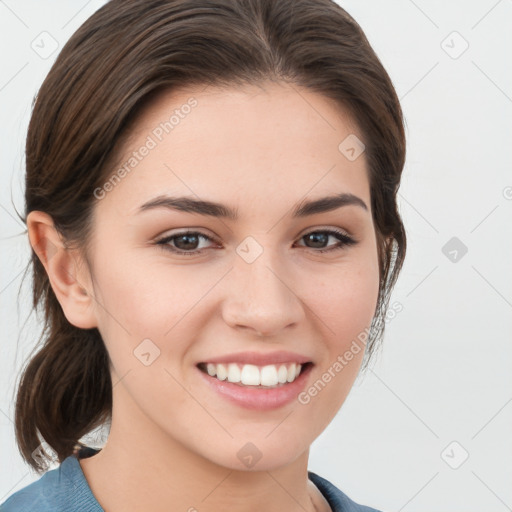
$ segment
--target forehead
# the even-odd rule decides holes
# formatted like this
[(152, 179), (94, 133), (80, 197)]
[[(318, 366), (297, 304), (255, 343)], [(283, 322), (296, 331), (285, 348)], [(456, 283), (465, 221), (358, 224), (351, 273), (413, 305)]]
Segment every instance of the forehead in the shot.
[(278, 200), (283, 205), (296, 202), (303, 197), (346, 192), (356, 194), (369, 204), (369, 192), (364, 151), (357, 159), (348, 158), (344, 151), (347, 140), (363, 140), (358, 127), (339, 104), (319, 94), (295, 85), (268, 82), (258, 86), (224, 88), (203, 86), (163, 92), (150, 102), (136, 121), (112, 171), (123, 176), (107, 194), (108, 201), (116, 201), (126, 214), (133, 214), (142, 203), (155, 196), (164, 194), (196, 196), (229, 204), (243, 212), (244, 208)]

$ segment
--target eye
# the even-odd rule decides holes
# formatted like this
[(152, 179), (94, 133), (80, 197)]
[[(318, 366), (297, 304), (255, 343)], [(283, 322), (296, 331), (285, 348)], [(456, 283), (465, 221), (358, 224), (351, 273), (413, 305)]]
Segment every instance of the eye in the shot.
[[(196, 246), (197, 246), (199, 239), (203, 239), (213, 241), (212, 238), (202, 233), (194, 231), (187, 231), (172, 235), (171, 235), (157, 241), (156, 244), (162, 247), (162, 249), (172, 251), (174, 254), (191, 256), (202, 253), (204, 248), (198, 250)], [(169, 245), (172, 241), (176, 246)], [(181, 249), (185, 249), (187, 251), (179, 250)]]
[[(301, 240), (305, 239), (314, 244), (317, 249), (313, 251), (323, 253), (343, 249), (347, 246), (356, 245), (357, 241), (342, 231), (332, 230), (321, 230), (313, 231), (301, 237)], [(339, 243), (329, 248), (324, 248), (318, 249), (319, 246), (324, 246), (331, 236), (339, 240)]]
[[(203, 252), (206, 247), (198, 248), (199, 241), (202, 239), (207, 241), (214, 242), (213, 238), (200, 232), (190, 230), (168, 236), (156, 241), (155, 244), (166, 250), (178, 255), (194, 256)], [(302, 236), (300, 240), (306, 240), (314, 245), (311, 247), (307, 247), (315, 252), (324, 253), (339, 250), (358, 243), (357, 241), (342, 231), (332, 230), (316, 230)], [(332, 237), (338, 239), (338, 244), (325, 249), (325, 243)]]

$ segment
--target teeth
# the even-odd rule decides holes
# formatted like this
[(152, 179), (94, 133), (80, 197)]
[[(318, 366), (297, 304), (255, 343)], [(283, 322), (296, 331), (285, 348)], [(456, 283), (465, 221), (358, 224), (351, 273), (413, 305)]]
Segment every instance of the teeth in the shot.
[(295, 379), (295, 371), (296, 367), (295, 363), (292, 363), (288, 369), (287, 376), (287, 381), (290, 382), (294, 381)]
[(241, 376), (240, 380), (242, 384), (247, 385), (260, 385), (261, 381), (261, 376), (258, 367), (254, 365), (247, 364), (242, 367)]
[(278, 384), (278, 377), (277, 370), (275, 365), (266, 365), (261, 370), (261, 384), (267, 386), (274, 386)]
[(206, 368), (207, 373), (212, 377), (216, 376), (217, 379), (249, 386), (259, 386), (274, 387), (279, 384), (290, 383), (294, 381), (300, 373), (302, 366), (301, 364), (291, 363), (272, 365), (268, 365), (261, 367), (250, 364), (243, 365), (238, 363), (220, 364), (207, 363)]
[(227, 377), (227, 371), (226, 367), (222, 364), (218, 364), (220, 365), (217, 365), (217, 370), (216, 375), (219, 380), (225, 380)]
[(231, 362), (228, 366), (228, 370), (227, 379), (229, 382), (236, 383), (240, 382), (241, 378), (241, 371), (237, 364)]
[(278, 379), (279, 383), (283, 383), (287, 382), (287, 379), (288, 371), (286, 367), (287, 366), (282, 365), (279, 367), (278, 374)]

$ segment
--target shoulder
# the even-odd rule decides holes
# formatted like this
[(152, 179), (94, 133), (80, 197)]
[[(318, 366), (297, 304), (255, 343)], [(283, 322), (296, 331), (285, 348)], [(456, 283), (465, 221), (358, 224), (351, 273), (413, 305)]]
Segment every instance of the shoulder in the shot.
[(90, 489), (84, 487), (83, 482), (80, 478), (81, 469), (78, 460), (75, 456), (69, 456), (56, 468), (48, 471), (37, 480), (19, 490), (10, 496), (7, 500), (0, 504), (0, 512), (68, 512), (79, 511), (102, 512), (90, 499)]
[(333, 512), (382, 512), (376, 509), (356, 503), (344, 493), (330, 482), (316, 474), (310, 471), (308, 471), (309, 478), (316, 486), (324, 496), (328, 502)]

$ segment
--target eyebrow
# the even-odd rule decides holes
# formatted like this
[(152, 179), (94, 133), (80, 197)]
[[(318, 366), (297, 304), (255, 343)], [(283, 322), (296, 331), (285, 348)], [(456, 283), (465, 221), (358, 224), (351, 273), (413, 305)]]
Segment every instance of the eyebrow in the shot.
[[(235, 222), (238, 218), (238, 209), (233, 209), (225, 205), (216, 202), (201, 200), (191, 197), (172, 197), (164, 195), (160, 195), (146, 202), (140, 206), (137, 213), (158, 208), (164, 208), (202, 215), (228, 219)], [(302, 202), (296, 205), (292, 213), (292, 218), (301, 218), (320, 213), (332, 211), (339, 208), (351, 205), (361, 207), (368, 212), (368, 207), (362, 199), (350, 193), (343, 193), (308, 201)]]

